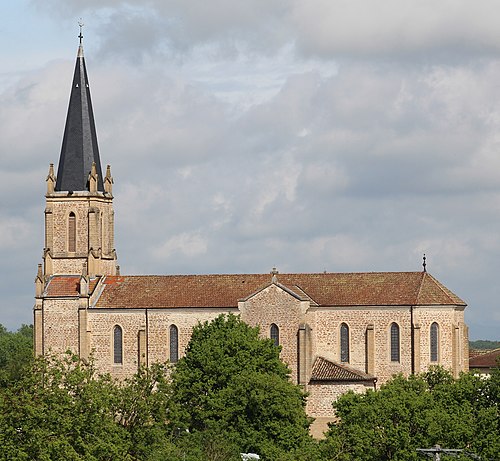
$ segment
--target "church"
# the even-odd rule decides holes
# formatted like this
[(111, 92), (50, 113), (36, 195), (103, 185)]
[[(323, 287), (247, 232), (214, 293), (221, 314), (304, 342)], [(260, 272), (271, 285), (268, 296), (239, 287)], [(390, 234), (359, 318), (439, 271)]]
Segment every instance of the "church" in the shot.
[(332, 400), (349, 389), (359, 392), (379, 386), (398, 373), (407, 375), (424, 371), (431, 365), (440, 365), (452, 371), (455, 376), (468, 369), (468, 330), (464, 320), (465, 303), (426, 271), (425, 260), (422, 271), (410, 272), (329, 273), (280, 273), (275, 269), (263, 274), (139, 276), (120, 274), (114, 242), (113, 180), (110, 166), (102, 173), (81, 32), (57, 174), (51, 163), (46, 180), (45, 235), (43, 263), (39, 265), (35, 281), (34, 338), (36, 354), (60, 353), (71, 350), (83, 358), (93, 356), (97, 369), (120, 379), (135, 373), (140, 366), (169, 361), (174, 364), (183, 354), (194, 326), (225, 313), (240, 315), (247, 324), (260, 326), (262, 336), (270, 338), (281, 347), (281, 358), (291, 368), (291, 380), (303, 386), (308, 393), (307, 413), (316, 419), (317, 432), (326, 428), (325, 423), (333, 418)]

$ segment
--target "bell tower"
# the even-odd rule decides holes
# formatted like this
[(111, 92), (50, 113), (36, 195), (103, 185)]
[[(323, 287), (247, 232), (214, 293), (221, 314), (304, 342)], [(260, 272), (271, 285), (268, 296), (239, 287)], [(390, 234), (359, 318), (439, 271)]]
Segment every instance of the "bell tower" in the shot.
[(117, 258), (114, 246), (114, 219), (111, 170), (108, 164), (104, 178), (102, 172), (88, 78), (83, 50), (81, 24), (80, 27), (79, 44), (58, 168), (56, 177), (52, 163), (46, 179), (47, 186), (45, 216), (45, 242), (43, 254), (43, 276), (47, 278), (53, 275), (81, 275), (85, 269), (90, 278), (100, 275), (115, 275)]
[(43, 264), (39, 264), (35, 282), (34, 333), (34, 348), (37, 355), (44, 354), (49, 351), (60, 353), (70, 350), (85, 358), (89, 356), (89, 326), (87, 320), (87, 312), (90, 306), (90, 287), (99, 281), (98, 276), (117, 275), (117, 259), (114, 244), (114, 219), (112, 185), (113, 181), (109, 164), (104, 177), (102, 173), (89, 85), (82, 44), (82, 24), (80, 24), (79, 44), (57, 174), (54, 170), (54, 165), (50, 164), (46, 180), (45, 239), (43, 254)]

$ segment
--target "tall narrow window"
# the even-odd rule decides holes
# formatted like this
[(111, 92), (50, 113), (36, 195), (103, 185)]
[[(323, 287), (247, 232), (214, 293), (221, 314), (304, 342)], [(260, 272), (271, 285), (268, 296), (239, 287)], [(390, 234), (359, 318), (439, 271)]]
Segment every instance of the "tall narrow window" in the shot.
[(72, 211), (69, 215), (68, 222), (68, 251), (71, 252), (75, 252), (76, 250), (76, 217), (75, 215)]
[(100, 245), (102, 249), (103, 252), (107, 254), (107, 249), (105, 243), (105, 225), (103, 217), (103, 213), (101, 211), (100, 216)]
[(177, 362), (179, 357), (178, 348), (178, 329), (175, 325), (171, 325), (169, 330), (170, 348), (170, 361), (171, 363), (175, 363)]
[(341, 362), (349, 363), (349, 328), (346, 323), (342, 323), (340, 327), (340, 358)]
[(273, 341), (276, 346), (280, 345), (279, 344), (279, 329), (277, 325), (273, 323), (270, 327), (270, 337)]
[(392, 323), (390, 330), (390, 340), (391, 362), (400, 362), (400, 331), (399, 327), (396, 323)]
[(123, 364), (123, 332), (120, 326), (116, 325), (113, 330), (113, 358), (114, 364)]
[(439, 347), (439, 328), (438, 324), (435, 322), (431, 324), (430, 333), (430, 359), (433, 363), (438, 361)]

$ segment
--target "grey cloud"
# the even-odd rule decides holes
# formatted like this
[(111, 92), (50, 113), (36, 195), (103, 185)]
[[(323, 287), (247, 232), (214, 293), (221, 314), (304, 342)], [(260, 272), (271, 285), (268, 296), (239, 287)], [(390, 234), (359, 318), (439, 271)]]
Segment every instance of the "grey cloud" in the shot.
[[(280, 271), (419, 270), (423, 251), (429, 254), (429, 270), (469, 302), (473, 338), (494, 322), (499, 248), (497, 230), (500, 226), (499, 143), (499, 61), (484, 55), (445, 65), (342, 58), (336, 63), (302, 60), (306, 54), (330, 58), (345, 49), (358, 56), (420, 51), (428, 46), (452, 46), (457, 33), (444, 28), (440, 37), (435, 26), (427, 33), (420, 5), (404, 2), (415, 23), (408, 28), (416, 38), (397, 49), (388, 45), (398, 37), (397, 25), (403, 13), (372, 12), (375, 20), (385, 21), (386, 29), (378, 40), (370, 26), (356, 29), (354, 9), (342, 19), (355, 28), (351, 38), (344, 29), (313, 27), (314, 20), (339, 21), (334, 1), (331, 12), (322, 2), (256, 3), (264, 21), (254, 28), (257, 13), (247, 4), (215, 2), (206, 17), (205, 29), (194, 33), (202, 14), (187, 10), (192, 2), (147, 2), (143, 11), (126, 3), (105, 1), (84, 3), (100, 19), (101, 55), (86, 50), (102, 160), (111, 164), (115, 180), (116, 244), (123, 273), (262, 272), (277, 266)], [(48, 163), (58, 159), (74, 60), (52, 62), (0, 91), (0, 148), (2, 152), (0, 228), (15, 242), (4, 246), (2, 273), (10, 272), (0, 285), (14, 307), (4, 310), (2, 323), (31, 322), (32, 283), (43, 245), (43, 197)], [(269, 38), (268, 54), (292, 40), (305, 55), (282, 54), (275, 61), (258, 51)], [(181, 60), (155, 59), (164, 47), (177, 47), (178, 52), (193, 51)], [(51, 1), (49, 5), (61, 7), (61, 14), (77, 16), (82, 3)], [(250, 44), (237, 48), (239, 57), (215, 51), (220, 42), (229, 49), (239, 40)], [(473, 20), (462, 29), (477, 42), (484, 40)], [(437, 25), (446, 20), (441, 6), (436, 6), (434, 20)], [(486, 21), (484, 31), (493, 50), (495, 37)], [(456, 2), (455, 20), (459, 23), (463, 3)], [(267, 31), (277, 20), (284, 24), (275, 31)], [(478, 2), (478, 15), (490, 4)], [(178, 31), (167, 27), (175, 19)], [(224, 7), (226, 16), (214, 18)], [(120, 59), (129, 49), (130, 60)]]
[(260, 0), (251, 2), (222, 0), (208, 2), (201, 0), (147, 0), (139, 6), (134, 2), (111, 0), (80, 2), (72, 0), (49, 0), (43, 3), (33, 2), (41, 9), (67, 17), (88, 14), (92, 20), (99, 23), (106, 50), (111, 46), (126, 46), (136, 59), (141, 50), (147, 53), (170, 50), (184, 52), (200, 46), (211, 52), (225, 57), (236, 56), (243, 52), (274, 53), (287, 43), (295, 44), (299, 53), (305, 56), (319, 56), (328, 59), (350, 56), (404, 59), (445, 60), (458, 60), (479, 55), (498, 55), (500, 48), (500, 34), (496, 21), (498, 6), (496, 0), (459, 0), (435, 3), (412, 0), (388, 0), (381, 2), (366, 0), (347, 2), (339, 0)]

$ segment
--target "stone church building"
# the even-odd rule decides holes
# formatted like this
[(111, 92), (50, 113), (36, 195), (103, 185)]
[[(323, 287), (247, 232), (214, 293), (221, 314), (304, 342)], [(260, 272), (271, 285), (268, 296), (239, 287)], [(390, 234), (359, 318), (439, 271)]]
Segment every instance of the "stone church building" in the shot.
[(139, 366), (168, 361), (175, 363), (182, 356), (194, 325), (225, 313), (239, 314), (246, 323), (260, 326), (262, 336), (270, 338), (282, 347), (281, 356), (291, 369), (291, 381), (303, 385), (309, 393), (307, 408), (309, 415), (315, 417), (319, 426), (332, 417), (332, 401), (341, 393), (349, 389), (360, 391), (380, 385), (396, 373), (410, 374), (424, 371), (432, 364), (439, 364), (457, 374), (468, 369), (468, 334), (464, 319), (465, 303), (425, 270), (416, 272), (348, 273), (282, 273), (248, 274), (149, 276), (120, 275), (114, 242), (113, 179), (109, 167), (102, 173), (88, 79), (80, 36), (80, 40), (57, 174), (51, 163), (47, 179), (43, 262), (38, 269), (34, 310), (35, 350), (37, 354), (71, 350), (86, 359), (92, 352), (98, 370), (123, 378), (136, 372)]

